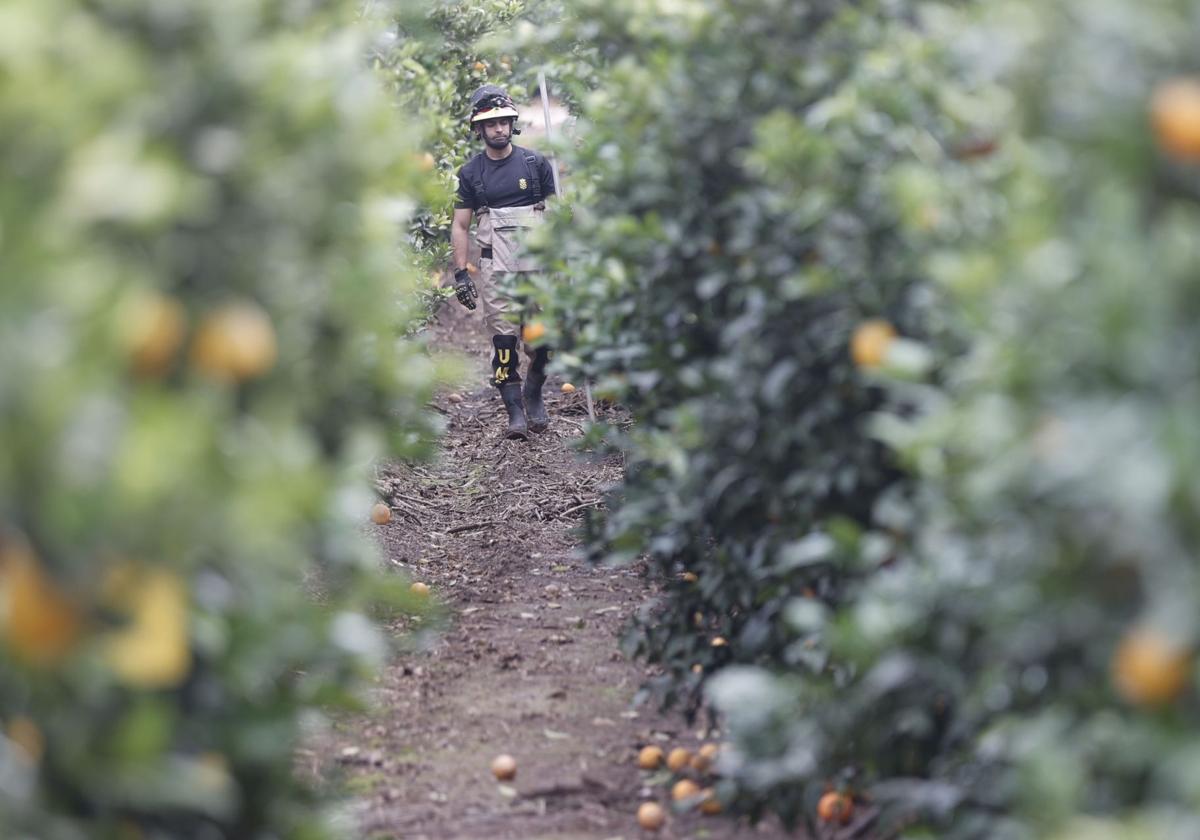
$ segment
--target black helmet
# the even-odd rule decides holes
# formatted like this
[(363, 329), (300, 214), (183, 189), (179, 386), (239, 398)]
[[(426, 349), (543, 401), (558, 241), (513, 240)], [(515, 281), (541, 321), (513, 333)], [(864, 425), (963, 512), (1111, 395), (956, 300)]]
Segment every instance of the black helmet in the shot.
[(488, 84), (480, 87), (471, 96), (471, 109), (470, 122), (473, 124), (481, 121), (509, 117), (515, 121), (518, 115), (514, 102), (505, 90), (495, 85)]

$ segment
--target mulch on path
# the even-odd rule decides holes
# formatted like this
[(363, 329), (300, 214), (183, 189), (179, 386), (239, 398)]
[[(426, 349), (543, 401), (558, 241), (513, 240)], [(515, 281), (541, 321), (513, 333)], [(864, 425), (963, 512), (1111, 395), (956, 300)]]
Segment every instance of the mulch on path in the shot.
[[(723, 817), (669, 813), (667, 826), (655, 835), (636, 826), (636, 808), (647, 799), (669, 804), (669, 773), (654, 776), (636, 768), (636, 753), (645, 745), (696, 747), (715, 734), (631, 701), (646, 673), (644, 664), (627, 660), (618, 650), (618, 633), (629, 616), (654, 596), (639, 568), (593, 568), (576, 557), (575, 528), (586, 510), (600, 503), (604, 488), (620, 479), (621, 464), (612, 458), (582, 457), (570, 448), (588, 422), (582, 389), (562, 395), (558, 376), (545, 386), (552, 427), (527, 442), (503, 440), (504, 408), (486, 381), (489, 344), (479, 317), (451, 303), (443, 307), (432, 329), (434, 349), (466, 352), (475, 375), (472, 386), (440, 394), (435, 401), (448, 426), (436, 460), (424, 465), (390, 465), (381, 470), (376, 484), (393, 511), (392, 522), (374, 529), (390, 567), (427, 584), (450, 611), (450, 624), (427, 651), (403, 654), (379, 678), (372, 712), (342, 723), (310, 757), (326, 777), (339, 775), (358, 796), (355, 816), (364, 837), (415, 840), (630, 840), (637, 838), (719, 838), (726, 840), (801, 838), (804, 832), (787, 833), (773, 822), (752, 826)], [(501, 752), (515, 756), (519, 769), (513, 782), (500, 785), (489, 772), (490, 761)]]

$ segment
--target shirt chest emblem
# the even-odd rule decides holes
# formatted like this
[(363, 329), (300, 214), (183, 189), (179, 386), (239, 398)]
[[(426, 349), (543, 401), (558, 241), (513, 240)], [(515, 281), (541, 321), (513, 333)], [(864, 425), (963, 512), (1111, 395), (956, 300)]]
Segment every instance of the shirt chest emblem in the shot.
[(521, 190), (526, 190), (528, 187), (527, 178), (520, 178), (518, 181), (518, 185)]

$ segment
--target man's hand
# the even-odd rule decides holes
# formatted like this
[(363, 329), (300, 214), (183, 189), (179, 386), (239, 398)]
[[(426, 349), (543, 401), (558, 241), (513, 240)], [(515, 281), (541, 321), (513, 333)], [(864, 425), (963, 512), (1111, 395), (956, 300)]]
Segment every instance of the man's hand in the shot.
[(469, 272), (465, 267), (456, 271), (454, 275), (455, 279), (454, 287), (456, 296), (460, 303), (469, 310), (474, 310), (476, 307), (476, 301), (478, 298), (478, 294)]

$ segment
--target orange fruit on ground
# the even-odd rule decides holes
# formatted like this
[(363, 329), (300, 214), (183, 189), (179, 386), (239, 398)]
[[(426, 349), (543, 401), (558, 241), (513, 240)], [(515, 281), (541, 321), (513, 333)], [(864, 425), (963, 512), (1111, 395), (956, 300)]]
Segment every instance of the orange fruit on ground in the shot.
[(153, 291), (144, 293), (125, 307), (121, 314), (120, 332), (136, 373), (143, 376), (156, 376), (164, 374), (170, 367), (183, 342), (186, 329), (186, 317), (183, 305), (174, 298)]
[(561, 388), (561, 392), (565, 394), (572, 393), (576, 391), (576, 387), (571, 383), (567, 382), (562, 384)]
[(638, 759), (638, 767), (644, 770), (655, 770), (664, 762), (664, 754), (662, 749), (655, 745), (648, 745), (639, 752)]
[(850, 347), (852, 359), (859, 367), (878, 367), (884, 360), (888, 347), (897, 336), (895, 328), (884, 319), (869, 319), (858, 326), (852, 335)]
[(716, 744), (708, 743), (701, 746), (690, 762), (691, 767), (701, 773), (706, 772), (710, 769), (718, 751), (718, 747)]
[(378, 502), (371, 508), (371, 518), (374, 523), (382, 525), (390, 522), (392, 515), (390, 507), (386, 504), (382, 502)]
[(682, 779), (675, 783), (671, 792), (672, 800), (678, 802), (693, 797), (700, 793), (700, 788), (695, 782), (689, 779)]
[(817, 811), (818, 818), (822, 821), (847, 825), (853, 817), (853, 802), (850, 797), (840, 792), (831, 791), (824, 794), (818, 802)]
[(644, 829), (651, 831), (657, 831), (665, 824), (666, 816), (664, 809), (655, 802), (645, 802), (637, 809), (637, 820), (639, 825)]
[(722, 813), (722, 804), (710, 787), (701, 791), (702, 798), (699, 809), (704, 815), (716, 815)]
[(516, 760), (510, 755), (506, 754), (502, 754), (493, 759), (491, 766), (491, 771), (497, 780), (502, 781), (507, 781), (511, 780), (515, 777), (517, 770)]
[(1160, 84), (1153, 93), (1150, 108), (1151, 120), (1158, 144), (1163, 151), (1172, 157), (1187, 161), (1200, 161), (1200, 78), (1176, 78)]
[(686, 748), (678, 747), (671, 750), (667, 758), (667, 766), (673, 772), (679, 772), (687, 765), (691, 757), (690, 753)]
[(684, 572), (681, 576), (681, 580), (690, 583), (694, 583), (698, 581), (698, 577), (695, 573), (691, 572)]
[(727, 646), (727, 640), (723, 637), (718, 636), (713, 638), (711, 642), (711, 647), (720, 647)]
[(62, 659), (74, 648), (81, 631), (82, 619), (77, 606), (42, 569), (32, 551), (23, 544), (0, 545), (0, 640), (20, 657), (33, 665), (50, 666)]
[(1188, 652), (1151, 628), (1142, 627), (1131, 630), (1119, 644), (1112, 661), (1112, 679), (1119, 693), (1128, 701), (1136, 705), (1157, 706), (1173, 701), (1182, 691), (1191, 673), (1192, 666)]
[(241, 382), (261, 376), (273, 367), (277, 358), (276, 334), (269, 315), (257, 304), (246, 300), (225, 305), (209, 314), (201, 323), (191, 347), (192, 364), (199, 370), (212, 378), (236, 382)]
[(426, 584), (422, 582), (413, 582), (410, 587), (410, 592), (419, 596), (424, 596), (428, 595), (430, 591), (430, 587)]
[(528, 343), (534, 342), (543, 337), (546, 331), (545, 326), (540, 322), (535, 321), (524, 326), (522, 334), (524, 341)]
[(698, 663), (692, 665), (691, 669), (693, 673), (699, 674), (703, 672), (703, 666)]

